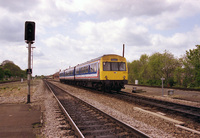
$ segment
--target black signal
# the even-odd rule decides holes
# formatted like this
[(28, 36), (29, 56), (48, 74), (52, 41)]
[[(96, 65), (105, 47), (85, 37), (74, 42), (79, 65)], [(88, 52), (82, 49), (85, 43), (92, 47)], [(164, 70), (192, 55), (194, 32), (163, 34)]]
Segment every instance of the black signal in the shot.
[(25, 23), (25, 40), (30, 41), (34, 41), (35, 39), (35, 22), (27, 21)]

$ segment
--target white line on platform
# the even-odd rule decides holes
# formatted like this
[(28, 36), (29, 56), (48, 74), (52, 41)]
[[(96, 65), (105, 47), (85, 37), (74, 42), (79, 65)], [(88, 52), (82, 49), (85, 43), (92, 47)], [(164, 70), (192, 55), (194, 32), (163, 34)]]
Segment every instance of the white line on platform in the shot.
[(159, 114), (157, 113), (156, 113), (142, 109), (138, 107), (135, 107), (132, 109), (140, 111), (153, 115), (161, 118), (173, 123), (180, 125), (184, 125), (184, 122), (173, 119)]

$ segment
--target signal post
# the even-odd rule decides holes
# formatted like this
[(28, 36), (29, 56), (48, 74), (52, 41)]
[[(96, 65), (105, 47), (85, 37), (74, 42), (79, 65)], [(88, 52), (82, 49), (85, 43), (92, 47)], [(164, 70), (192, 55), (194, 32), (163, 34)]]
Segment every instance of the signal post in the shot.
[(28, 103), (32, 102), (30, 100), (30, 84), (32, 72), (31, 63), (31, 44), (33, 44), (35, 39), (35, 22), (30, 21), (26, 21), (25, 24), (25, 38), (26, 42), (28, 45), (28, 62), (27, 77), (28, 92), (27, 97), (27, 103)]

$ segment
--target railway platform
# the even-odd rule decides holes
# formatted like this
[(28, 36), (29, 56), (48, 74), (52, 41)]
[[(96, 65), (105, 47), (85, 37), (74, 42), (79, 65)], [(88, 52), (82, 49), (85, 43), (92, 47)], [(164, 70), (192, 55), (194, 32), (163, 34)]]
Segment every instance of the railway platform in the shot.
[(26, 104), (0, 104), (0, 137), (3, 138), (24, 138), (26, 137), (31, 138), (35, 138), (36, 136), (35, 132), (38, 126), (39, 124), (40, 126), (40, 120), (41, 112), (39, 109), (31, 107), (30, 105)]

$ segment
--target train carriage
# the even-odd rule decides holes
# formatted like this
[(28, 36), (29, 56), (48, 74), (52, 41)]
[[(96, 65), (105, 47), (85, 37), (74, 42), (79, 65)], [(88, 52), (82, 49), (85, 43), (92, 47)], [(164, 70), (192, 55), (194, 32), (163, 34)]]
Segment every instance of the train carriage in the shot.
[(62, 82), (71, 83), (75, 84), (89, 87), (93, 87), (100, 90), (108, 91), (112, 90), (119, 91), (124, 87), (124, 84), (126, 84), (128, 80), (128, 71), (126, 59), (124, 57), (117, 55), (110, 54), (108, 55), (104, 55), (95, 59), (93, 59), (84, 63), (78, 65), (72, 68), (70, 68), (60, 72), (60, 81)]
[(98, 60), (93, 62), (92, 61), (90, 62), (91, 61), (84, 63), (86, 64), (77, 65), (75, 68), (76, 72), (75, 70), (75, 79), (76, 81), (80, 80), (78, 81), (85, 80), (99, 80), (99, 67), (98, 69), (99, 65), (99, 61)]

